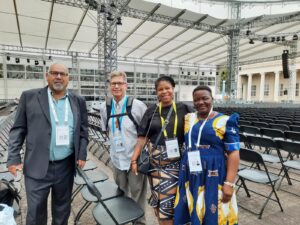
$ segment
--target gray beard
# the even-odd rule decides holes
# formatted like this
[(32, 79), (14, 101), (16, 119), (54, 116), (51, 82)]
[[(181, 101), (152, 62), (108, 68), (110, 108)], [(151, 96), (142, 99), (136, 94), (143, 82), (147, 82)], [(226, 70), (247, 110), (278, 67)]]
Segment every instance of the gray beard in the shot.
[(64, 88), (63, 84), (59, 83), (54, 83), (53, 85), (53, 89), (56, 91), (63, 91), (64, 89)]

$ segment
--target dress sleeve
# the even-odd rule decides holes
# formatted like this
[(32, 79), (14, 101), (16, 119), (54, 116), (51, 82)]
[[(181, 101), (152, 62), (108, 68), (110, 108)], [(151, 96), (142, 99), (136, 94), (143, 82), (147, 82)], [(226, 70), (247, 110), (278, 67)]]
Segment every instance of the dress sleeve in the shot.
[(226, 125), (225, 142), (224, 140), (225, 148), (228, 152), (229, 151), (239, 150), (240, 148), (239, 132), (238, 127), (238, 123), (239, 115), (236, 113), (235, 113), (231, 115), (227, 121)]
[(137, 136), (140, 137), (140, 136), (145, 137), (147, 133), (149, 126), (150, 121), (154, 110), (153, 107), (149, 107), (144, 114), (142, 119), (139, 125), (137, 133)]

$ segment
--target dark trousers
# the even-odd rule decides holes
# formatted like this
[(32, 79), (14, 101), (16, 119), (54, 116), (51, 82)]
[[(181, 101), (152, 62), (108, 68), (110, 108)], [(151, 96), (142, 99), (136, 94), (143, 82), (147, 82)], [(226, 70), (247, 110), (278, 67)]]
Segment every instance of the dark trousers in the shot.
[(48, 196), (51, 189), (51, 198), (52, 220), (52, 225), (67, 225), (70, 213), (71, 207), (71, 199), (74, 177), (74, 158), (75, 157), (71, 156), (63, 160), (57, 162), (49, 163), (48, 171), (45, 177), (41, 179), (34, 179), (25, 175), (25, 184), (27, 199), (27, 210), (26, 225), (47, 225), (47, 204)]

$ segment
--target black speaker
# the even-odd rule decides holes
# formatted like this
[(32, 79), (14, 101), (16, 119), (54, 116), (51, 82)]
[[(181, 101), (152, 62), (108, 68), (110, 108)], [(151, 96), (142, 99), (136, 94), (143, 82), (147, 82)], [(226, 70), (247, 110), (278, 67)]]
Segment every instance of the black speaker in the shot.
[(286, 80), (287, 79), (291, 76), (289, 76), (288, 61), (288, 52), (289, 54), (288, 50), (284, 50), (282, 54), (282, 64), (283, 76)]

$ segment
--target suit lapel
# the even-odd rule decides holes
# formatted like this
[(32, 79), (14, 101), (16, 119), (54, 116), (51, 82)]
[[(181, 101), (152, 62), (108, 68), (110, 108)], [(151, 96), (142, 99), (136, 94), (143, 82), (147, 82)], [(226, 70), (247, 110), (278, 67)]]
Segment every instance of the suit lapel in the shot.
[(73, 115), (74, 123), (74, 129), (75, 131), (78, 120), (78, 107), (77, 102), (75, 96), (71, 93), (69, 91), (69, 100)]
[(48, 95), (47, 91), (47, 87), (44, 88), (39, 91), (38, 98), (38, 100), (41, 106), (43, 112), (49, 123), (51, 124), (50, 114), (49, 107)]

